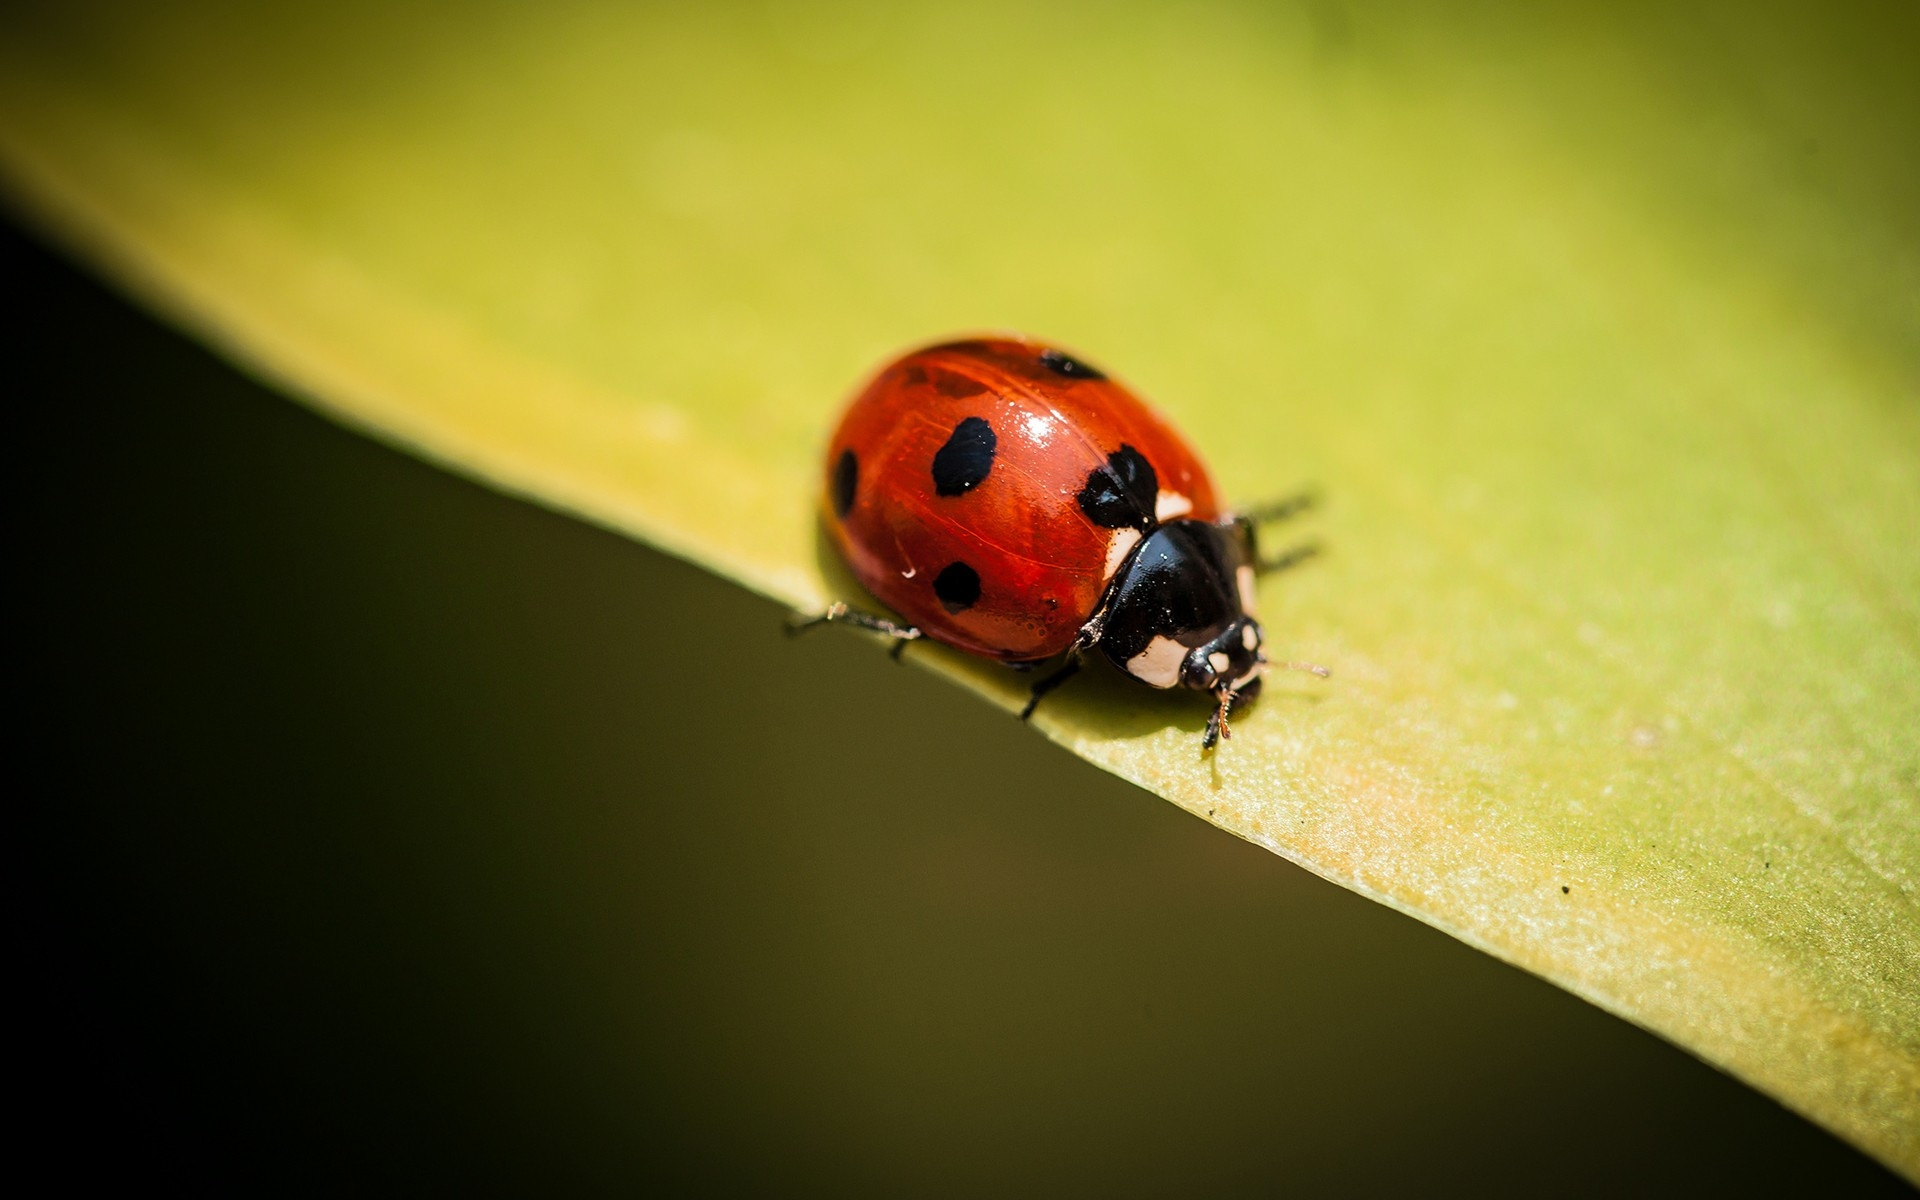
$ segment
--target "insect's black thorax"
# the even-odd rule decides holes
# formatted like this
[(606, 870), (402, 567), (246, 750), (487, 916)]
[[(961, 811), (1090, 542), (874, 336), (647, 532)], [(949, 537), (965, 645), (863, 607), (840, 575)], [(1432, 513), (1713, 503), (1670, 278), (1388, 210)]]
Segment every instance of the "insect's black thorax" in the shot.
[(1231, 528), (1195, 520), (1179, 520), (1153, 527), (1143, 538), (1110, 586), (1098, 645), (1118, 668), (1156, 687), (1183, 686), (1203, 690), (1232, 685), (1252, 675), (1259, 658), (1261, 631), (1243, 603), (1243, 587), (1251, 572), (1247, 549)]

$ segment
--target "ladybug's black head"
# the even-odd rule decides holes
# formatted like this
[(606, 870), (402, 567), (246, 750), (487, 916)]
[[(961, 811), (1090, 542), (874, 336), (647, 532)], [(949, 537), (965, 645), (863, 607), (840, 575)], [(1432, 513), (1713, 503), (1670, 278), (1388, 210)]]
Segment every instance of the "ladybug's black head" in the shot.
[(1114, 664), (1140, 681), (1159, 688), (1183, 687), (1215, 694), (1241, 691), (1259, 676), (1262, 630), (1245, 608), (1251, 588), (1251, 567), (1239, 540), (1223, 527), (1195, 520), (1179, 520), (1157, 526), (1146, 535), (1116, 575), (1105, 609), (1099, 645)]
[(1229, 622), (1216, 636), (1187, 652), (1181, 665), (1180, 686), (1213, 694), (1224, 688), (1238, 692), (1249, 680), (1256, 680), (1261, 662), (1262, 631), (1257, 621), (1246, 615)]

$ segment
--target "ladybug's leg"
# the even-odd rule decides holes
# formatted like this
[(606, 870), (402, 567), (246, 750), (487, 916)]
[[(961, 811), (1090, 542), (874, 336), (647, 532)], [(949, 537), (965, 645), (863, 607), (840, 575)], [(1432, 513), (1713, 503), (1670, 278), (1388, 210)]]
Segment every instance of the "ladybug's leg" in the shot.
[(1259, 550), (1256, 528), (1252, 519), (1244, 515), (1235, 515), (1229, 519), (1230, 528), (1240, 544), (1246, 560), (1259, 574), (1268, 574), (1291, 568), (1321, 552), (1320, 543), (1310, 542), (1295, 546), (1274, 557), (1263, 557)]
[(1255, 518), (1245, 514), (1236, 514), (1228, 519), (1226, 523), (1239, 543), (1246, 560), (1260, 574), (1274, 573), (1296, 565), (1318, 554), (1321, 548), (1318, 543), (1310, 542), (1298, 545), (1273, 557), (1265, 557), (1260, 554)]
[(905, 626), (875, 615), (852, 609), (843, 602), (834, 602), (818, 615), (789, 621), (786, 626), (789, 635), (798, 635), (825, 624), (837, 622), (883, 634), (895, 640), (891, 654), (897, 662), (908, 642), (920, 639), (926, 635), (917, 627)]
[(1202, 745), (1203, 753), (1214, 749), (1220, 740), (1223, 728), (1225, 728), (1226, 702), (1221, 700), (1218, 707), (1209, 715), (1203, 736)]
[[(1212, 751), (1222, 737), (1233, 737), (1233, 728), (1227, 724), (1227, 718), (1233, 715), (1233, 703), (1240, 698), (1240, 692), (1222, 687), (1212, 695), (1217, 704), (1206, 720), (1206, 733), (1200, 734), (1200, 752)], [(1253, 699), (1260, 688), (1260, 680), (1255, 680), (1246, 687), (1242, 687), (1242, 691), (1248, 691), (1248, 699)]]
[(1299, 493), (1246, 510), (1238, 514), (1240, 518), (1250, 523), (1269, 523), (1288, 519), (1315, 506), (1318, 502), (1318, 494), (1311, 490), (1304, 490)]
[[(1262, 681), (1257, 675), (1236, 690), (1222, 688), (1215, 693), (1217, 707), (1209, 717), (1203, 738), (1202, 752), (1213, 749), (1222, 738), (1231, 739), (1231, 731), (1228, 721), (1234, 708), (1258, 697)], [(1318, 672), (1324, 674), (1324, 669), (1319, 667)]]
[(1309, 542), (1298, 545), (1272, 558), (1255, 557), (1254, 566), (1257, 573), (1268, 574), (1287, 569), (1315, 556), (1321, 552), (1321, 545)]
[(1257, 525), (1288, 519), (1315, 506), (1319, 502), (1317, 493), (1307, 490), (1285, 498), (1238, 513), (1230, 518), (1231, 527), (1244, 549), (1248, 560), (1260, 574), (1273, 573), (1295, 565), (1317, 554), (1320, 548), (1316, 543), (1302, 544), (1271, 558), (1263, 557), (1258, 550)]
[(1070, 657), (1059, 669), (1038, 681), (1032, 687), (1028, 701), (1020, 713), (1020, 720), (1027, 721), (1043, 697), (1060, 686), (1080, 670), (1080, 660), (1076, 657)]

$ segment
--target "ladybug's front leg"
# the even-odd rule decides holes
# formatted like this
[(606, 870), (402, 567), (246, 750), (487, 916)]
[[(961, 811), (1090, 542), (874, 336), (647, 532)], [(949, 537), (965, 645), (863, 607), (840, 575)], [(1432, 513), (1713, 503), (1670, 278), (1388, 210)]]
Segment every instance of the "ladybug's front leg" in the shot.
[[(1209, 717), (1202, 739), (1202, 753), (1214, 750), (1220, 740), (1232, 738), (1229, 719), (1234, 708), (1257, 697), (1261, 691), (1262, 679), (1257, 676), (1244, 683), (1238, 690), (1222, 689), (1216, 693), (1217, 707)], [(1310, 668), (1318, 673), (1325, 675), (1325, 668)]]
[(924, 632), (916, 627), (902, 625), (882, 617), (853, 609), (842, 602), (833, 602), (820, 614), (810, 617), (789, 620), (785, 628), (789, 635), (798, 635), (825, 624), (837, 622), (883, 634), (895, 640), (891, 655), (897, 661), (909, 642), (923, 638)]

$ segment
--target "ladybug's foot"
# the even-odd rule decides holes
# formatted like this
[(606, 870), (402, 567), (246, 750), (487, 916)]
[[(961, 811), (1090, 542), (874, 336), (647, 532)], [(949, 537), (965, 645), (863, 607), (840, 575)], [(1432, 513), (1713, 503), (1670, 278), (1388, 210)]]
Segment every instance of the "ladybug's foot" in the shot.
[(819, 614), (810, 617), (791, 619), (786, 623), (786, 631), (791, 636), (800, 634), (829, 623), (840, 623), (883, 634), (896, 641), (891, 653), (897, 662), (908, 642), (918, 640), (926, 635), (917, 627), (905, 626), (875, 615), (852, 609), (843, 602), (834, 602)]
[(1222, 688), (1216, 693), (1217, 707), (1209, 717), (1203, 737), (1202, 748), (1204, 752), (1212, 751), (1222, 739), (1231, 739), (1229, 717), (1236, 695), (1228, 689)]
[(1213, 693), (1217, 701), (1217, 707), (1209, 718), (1203, 738), (1203, 752), (1213, 750), (1219, 741), (1232, 738), (1229, 719), (1233, 710), (1242, 704), (1251, 702), (1260, 694), (1262, 681), (1260, 676), (1256, 675), (1236, 689), (1220, 688)]
[(1040, 680), (1033, 685), (1027, 702), (1020, 714), (1020, 721), (1028, 720), (1043, 697), (1060, 686), (1080, 670), (1080, 660), (1070, 658), (1060, 669)]

